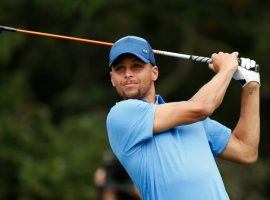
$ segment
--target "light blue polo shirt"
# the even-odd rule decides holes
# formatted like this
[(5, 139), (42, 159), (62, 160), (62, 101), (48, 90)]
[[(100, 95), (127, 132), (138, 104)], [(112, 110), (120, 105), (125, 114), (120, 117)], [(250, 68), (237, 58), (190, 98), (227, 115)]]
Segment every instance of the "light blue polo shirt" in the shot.
[(224, 150), (231, 134), (231, 130), (217, 122), (208, 118), (206, 120), (187, 125), (178, 126), (169, 130), (153, 135), (153, 125), (155, 110), (158, 105), (164, 103), (161, 97), (157, 95), (157, 103), (153, 104), (140, 100), (132, 99), (122, 101), (113, 106), (108, 115), (107, 120), (107, 130), (110, 144), (113, 151), (126, 170), (141, 193), (144, 200), (225, 200), (229, 199), (214, 158)]

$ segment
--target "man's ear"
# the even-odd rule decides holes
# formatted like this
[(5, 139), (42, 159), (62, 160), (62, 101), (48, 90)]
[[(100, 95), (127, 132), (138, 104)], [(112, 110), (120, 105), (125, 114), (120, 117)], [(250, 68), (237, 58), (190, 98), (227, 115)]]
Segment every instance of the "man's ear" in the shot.
[(115, 87), (115, 84), (112, 77), (112, 72), (110, 72), (111, 82), (113, 87)]
[(158, 79), (158, 72), (159, 74), (158, 67), (157, 66), (153, 66), (152, 69), (152, 80), (155, 81)]
[(112, 86), (115, 87), (114, 81), (111, 79)]

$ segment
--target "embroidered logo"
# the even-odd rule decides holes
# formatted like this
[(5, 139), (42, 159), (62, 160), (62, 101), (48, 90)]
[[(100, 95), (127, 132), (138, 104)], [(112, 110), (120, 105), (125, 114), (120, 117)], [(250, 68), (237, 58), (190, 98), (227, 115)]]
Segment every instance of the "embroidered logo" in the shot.
[(146, 49), (142, 49), (143, 53), (147, 54), (148, 52), (148, 50)]

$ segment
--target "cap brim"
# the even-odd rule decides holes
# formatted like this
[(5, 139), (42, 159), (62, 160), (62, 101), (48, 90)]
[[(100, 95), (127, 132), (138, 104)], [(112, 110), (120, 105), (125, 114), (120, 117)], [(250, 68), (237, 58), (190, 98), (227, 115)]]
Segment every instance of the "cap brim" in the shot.
[(134, 52), (130, 51), (123, 51), (125, 52), (120, 52), (114, 57), (116, 58), (111, 59), (111, 63), (110, 61), (109, 66), (110, 68), (116, 60), (121, 56), (125, 54), (131, 54), (137, 57), (145, 63), (149, 63), (151, 62), (142, 56)]

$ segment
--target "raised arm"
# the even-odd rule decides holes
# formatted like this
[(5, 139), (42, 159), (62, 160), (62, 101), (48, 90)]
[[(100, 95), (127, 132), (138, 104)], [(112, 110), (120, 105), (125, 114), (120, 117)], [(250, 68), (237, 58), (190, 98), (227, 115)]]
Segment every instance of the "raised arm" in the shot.
[(188, 124), (205, 119), (206, 117), (210, 116), (221, 103), (233, 75), (236, 70), (238, 65), (237, 60), (238, 53), (233, 53), (231, 54), (219, 52), (221, 53), (211, 55), (213, 64), (209, 65), (209, 66), (216, 74), (212, 79), (201, 88), (199, 90), (190, 100), (181, 102), (168, 103), (157, 106), (155, 114), (154, 125), (154, 133), (160, 132), (182, 124)]
[(231, 138), (230, 138), (226, 148), (221, 154), (220, 157), (226, 160), (239, 163), (246, 164), (252, 163), (256, 161), (258, 156), (258, 149), (260, 133), (260, 127), (259, 104), (259, 84), (256, 82), (250, 82), (244, 87), (242, 92), (241, 107), (240, 117), (236, 127), (233, 131)]

